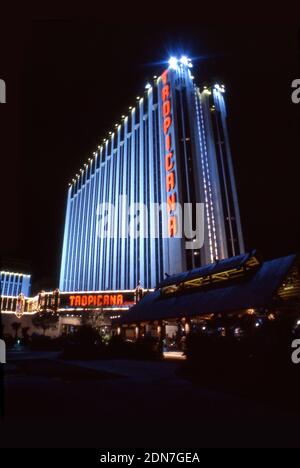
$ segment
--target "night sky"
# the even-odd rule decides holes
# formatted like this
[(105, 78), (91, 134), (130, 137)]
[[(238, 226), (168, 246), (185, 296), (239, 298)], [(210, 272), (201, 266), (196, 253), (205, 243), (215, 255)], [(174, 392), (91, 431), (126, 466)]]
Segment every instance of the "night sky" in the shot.
[(51, 21), (22, 22), (14, 28), (2, 28), (0, 33), (1, 49), (0, 78), (5, 79), (7, 86), (7, 104), (0, 106), (1, 203), (1, 254), (4, 266), (17, 265), (32, 273), (36, 288), (57, 286), (58, 282), (67, 187), (68, 183), (120, 117), (143, 91), (145, 83), (154, 75), (162, 72), (169, 56), (185, 54), (193, 58), (195, 79), (198, 85), (224, 81), (229, 115), (229, 130), (244, 233), (247, 250), (255, 247), (266, 257), (279, 256), (300, 250), (299, 196), (299, 142), (300, 106), (291, 102), (291, 81), (300, 77), (299, 60), (299, 31), (294, 27), (252, 27), (248, 26), (205, 28), (198, 26), (127, 25), (61, 20)]

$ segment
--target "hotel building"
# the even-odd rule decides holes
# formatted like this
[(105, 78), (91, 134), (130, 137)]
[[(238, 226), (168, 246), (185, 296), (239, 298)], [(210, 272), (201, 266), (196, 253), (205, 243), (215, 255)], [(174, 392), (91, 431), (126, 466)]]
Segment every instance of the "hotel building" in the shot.
[[(179, 60), (171, 58), (167, 69), (151, 83), (146, 84), (144, 93), (136, 99), (136, 103), (114, 128), (71, 182), (68, 189), (59, 289), (63, 291), (133, 290), (139, 283), (144, 289), (153, 288), (164, 279), (166, 275), (171, 275), (243, 253), (244, 245), (226, 120), (227, 116), (224, 98), (225, 90), (223, 85), (215, 84), (210, 87), (199, 87), (191, 73), (192, 63), (186, 56)], [(202, 203), (204, 218), (203, 227), (204, 245), (186, 249), (186, 236), (179, 237), (179, 205)], [(139, 212), (139, 236), (130, 235), (126, 228), (129, 216), (129, 225), (136, 216), (127, 208), (138, 203), (143, 203), (149, 210)], [(150, 208), (155, 204), (164, 204), (168, 208), (160, 212)], [(108, 223), (114, 232), (110, 238), (105, 233)], [(105, 213), (98, 208), (108, 203)], [(191, 214), (191, 221), (195, 222), (195, 215)]]

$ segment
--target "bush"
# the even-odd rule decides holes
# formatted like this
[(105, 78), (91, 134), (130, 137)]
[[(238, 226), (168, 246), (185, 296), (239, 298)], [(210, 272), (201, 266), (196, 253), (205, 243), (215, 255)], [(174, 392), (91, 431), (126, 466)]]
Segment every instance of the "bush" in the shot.
[(73, 335), (69, 335), (63, 345), (63, 350), (61, 356), (64, 359), (119, 359), (123, 358), (132, 359), (160, 359), (162, 355), (162, 345), (159, 340), (148, 336), (141, 338), (135, 342), (129, 341), (118, 335), (113, 335), (109, 340), (108, 344), (104, 343), (97, 331), (93, 328), (89, 326), (83, 326)]
[(57, 351), (61, 349), (62, 347), (62, 339), (60, 338), (51, 338), (47, 336), (42, 335), (32, 334), (32, 335), (29, 341), (29, 346), (31, 350), (36, 351)]
[(8, 334), (4, 334), (3, 337), (4, 342), (5, 340), (6, 348), (8, 349), (12, 348), (14, 346), (15, 342), (15, 338), (11, 335)]
[(293, 338), (291, 322), (286, 319), (265, 323), (241, 339), (233, 336), (226, 336), (206, 335), (199, 331), (191, 332), (188, 337), (186, 345), (187, 367), (202, 380), (217, 382), (228, 382), (240, 385), (253, 385), (259, 381), (263, 386), (266, 382), (276, 382), (279, 375), (291, 375), (295, 373), (295, 367), (291, 361), (291, 343)]
[(147, 335), (138, 339), (135, 343), (135, 353), (137, 359), (156, 360), (162, 358), (163, 350), (163, 345), (162, 341), (157, 338)]
[(110, 358), (129, 358), (134, 357), (135, 353), (134, 349), (135, 347), (135, 343), (125, 340), (122, 336), (118, 335), (113, 335), (110, 340), (108, 344), (108, 354)]
[(82, 360), (89, 359), (97, 359), (105, 357), (107, 354), (107, 346), (103, 343), (101, 338), (98, 332), (92, 326), (84, 325), (78, 329), (78, 331), (72, 335), (67, 336), (63, 344), (63, 348), (61, 356), (64, 359), (78, 359)]
[(119, 335), (114, 335), (111, 339), (108, 346), (108, 356), (112, 358), (125, 358), (132, 359), (155, 360), (162, 358), (162, 342), (158, 340), (158, 339), (148, 335), (141, 337), (136, 341), (130, 341), (125, 339)]

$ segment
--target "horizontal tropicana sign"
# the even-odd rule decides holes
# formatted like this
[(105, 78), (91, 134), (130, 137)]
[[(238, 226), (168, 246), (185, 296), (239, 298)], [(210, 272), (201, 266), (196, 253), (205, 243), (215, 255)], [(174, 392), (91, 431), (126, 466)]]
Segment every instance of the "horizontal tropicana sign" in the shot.
[(90, 292), (84, 293), (85, 292), (62, 293), (60, 296), (60, 309), (79, 308), (104, 308), (123, 307), (127, 307), (133, 305), (136, 301), (134, 291), (115, 291), (101, 292), (103, 291), (94, 293)]

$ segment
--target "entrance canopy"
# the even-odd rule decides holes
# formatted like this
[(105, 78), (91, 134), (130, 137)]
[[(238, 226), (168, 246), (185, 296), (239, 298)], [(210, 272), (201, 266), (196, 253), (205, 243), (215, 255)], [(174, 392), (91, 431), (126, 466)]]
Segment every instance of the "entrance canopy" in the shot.
[(159, 284), (156, 290), (147, 294), (139, 303), (134, 306), (118, 320), (118, 324), (129, 324), (142, 322), (184, 317), (189, 317), (217, 313), (235, 311), (252, 308), (260, 308), (273, 305), (276, 299), (278, 291), (290, 273), (296, 261), (296, 254), (261, 262), (255, 251), (251, 253), (225, 259), (209, 265), (166, 278), (166, 280)]

